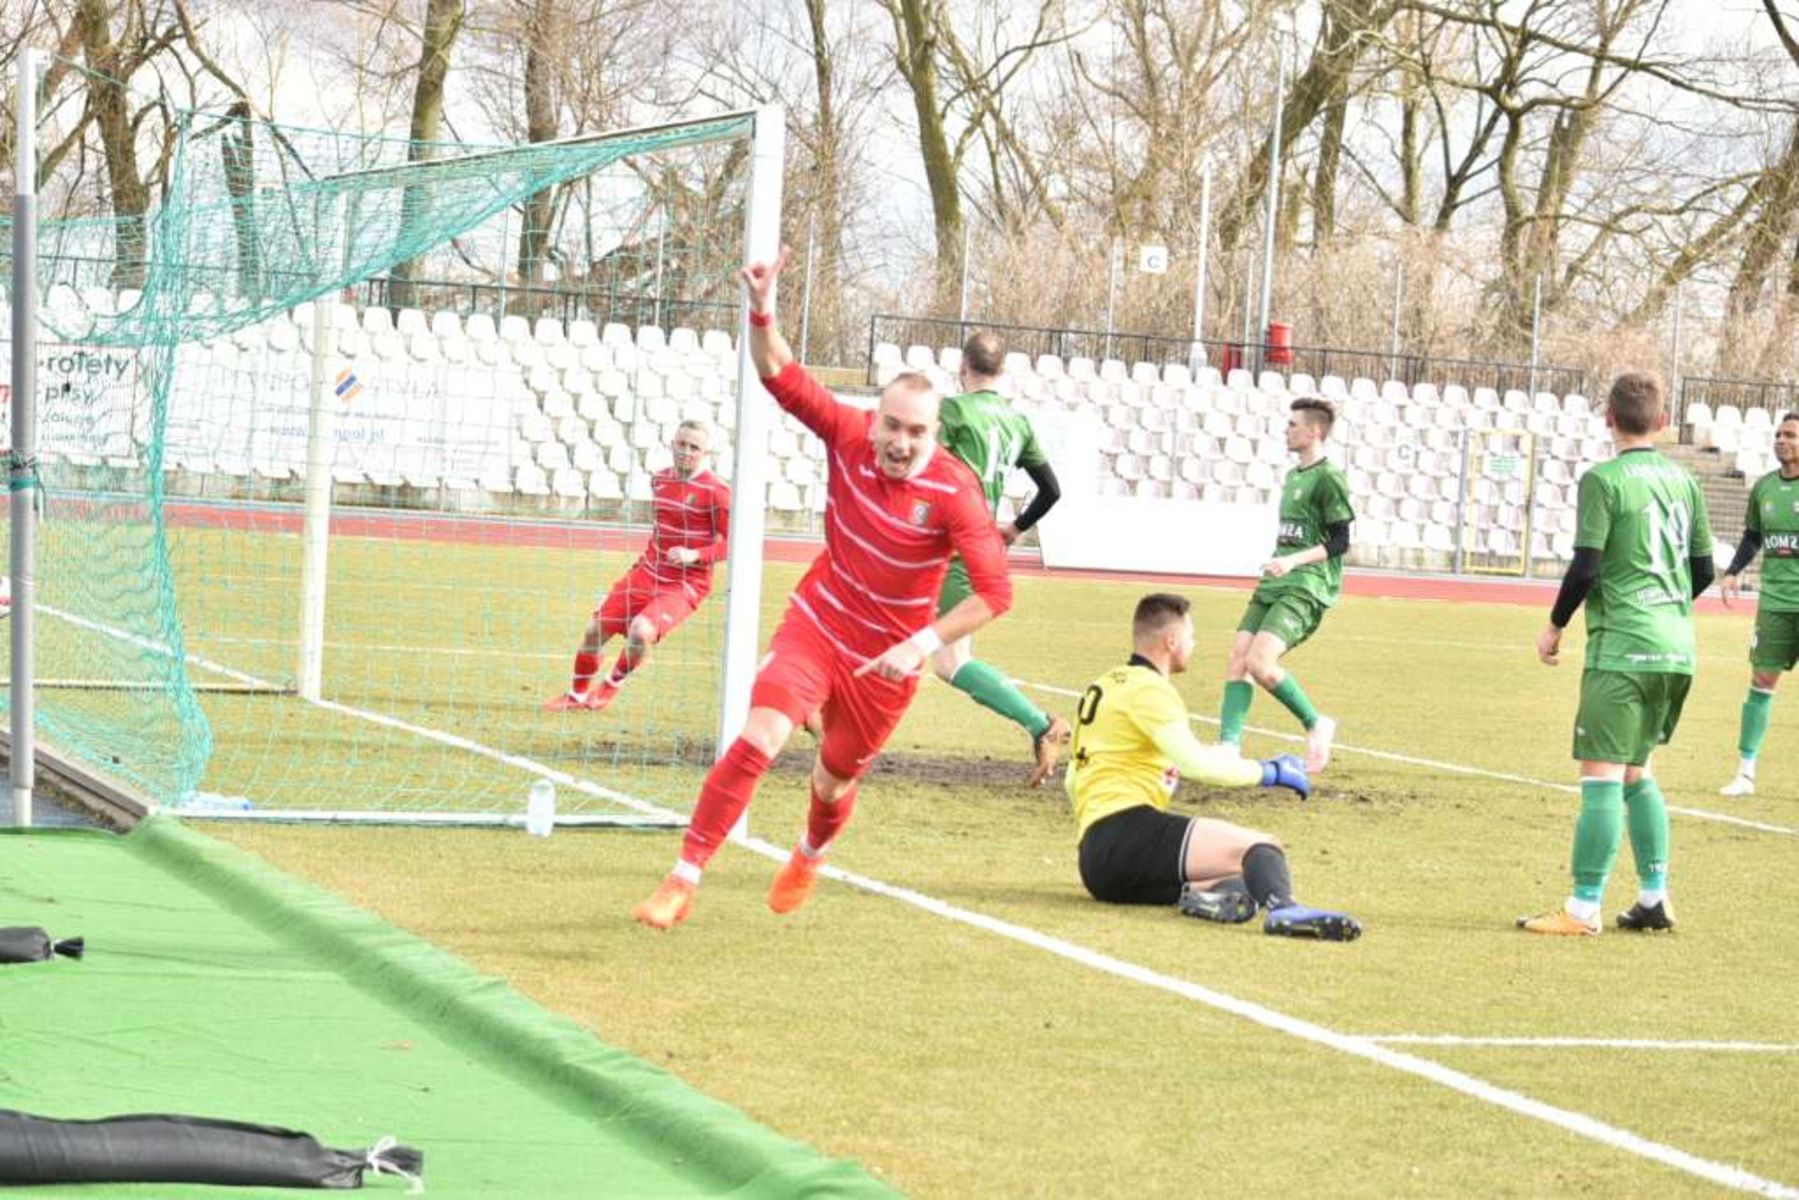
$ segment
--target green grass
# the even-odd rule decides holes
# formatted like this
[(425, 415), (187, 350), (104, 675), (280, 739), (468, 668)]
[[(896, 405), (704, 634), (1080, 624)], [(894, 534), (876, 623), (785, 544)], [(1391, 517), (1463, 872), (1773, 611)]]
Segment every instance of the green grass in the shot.
[[(734, 847), (716, 859), (689, 924), (660, 938), (627, 919), (676, 854), (674, 834), (559, 834), (547, 841), (505, 832), (256, 827), (218, 833), (447, 947), (622, 1046), (827, 1154), (855, 1156), (901, 1190), (920, 1196), (1189, 1194), (1219, 1184), (1304, 1194), (1700, 1194), (1712, 1184), (1448, 1090), (883, 897), (829, 882), (795, 918), (774, 919), (761, 903), (774, 863)], [(1540, 608), (1348, 598), (1289, 662), (1323, 710), (1340, 717), (1340, 743), (1538, 780), (1520, 783), (1341, 751), (1309, 805), (1271, 794), (1182, 791), (1181, 807), (1257, 826), (1287, 843), (1301, 897), (1354, 911), (1369, 933), (1353, 946), (1302, 945), (1086, 898), (1075, 874), (1072, 824), (1059, 789), (1024, 790), (1025, 737), (945, 687), (927, 682), (833, 857), (838, 866), (1345, 1033), (1723, 1039), (1791, 1044), (1799, 958), (1786, 918), (1799, 907), (1794, 837), (1675, 815), (1673, 883), (1682, 927), (1676, 936), (1563, 943), (1518, 934), (1510, 919), (1560, 901), (1576, 800), (1565, 789), (1580, 639), (1557, 670), (1534, 661)], [(551, 551), (338, 541), (328, 692), (346, 703), (504, 745), (616, 787), (679, 800), (697, 772), (665, 763), (672, 730), (703, 750), (712, 719), (704, 706), (721, 596), (605, 716), (553, 722), (535, 705), (558, 686), (597, 578), (623, 564)], [(1411, 1052), (1704, 1157), (1799, 1186), (1799, 1055), (1531, 1047), (1420, 1047)], [(221, 750), (206, 787), (331, 808), (353, 791), (429, 800), (451, 790), (519, 808), (528, 774), (278, 697), (208, 699)], [(1728, 802), (1713, 794), (1731, 771), (1750, 622), (1722, 614), (1699, 619), (1703, 663), (1677, 740), (1656, 762), (1671, 804), (1799, 827), (1799, 791), (1783, 773), (1799, 711), (1777, 700), (1760, 796)], [(1073, 690), (1122, 657), (1134, 583), (1021, 579), (1016, 610), (978, 639), (982, 655), (1023, 679)], [(245, 563), (233, 582), (193, 580), (193, 649), (247, 671), (277, 673), (290, 648), (233, 639), (272, 637), (286, 608), (294, 547), (207, 533), (221, 542), (181, 561)], [(1243, 592), (1194, 590), (1200, 650), (1179, 687), (1196, 713), (1209, 716)], [(783, 844), (802, 828), (808, 747), (801, 737), (752, 808), (752, 831)], [(798, 570), (769, 569), (765, 634)], [(1290, 717), (1259, 695), (1250, 724), (1290, 733)], [(1608, 896), (1608, 920), (1634, 887), (1626, 850)], [(435, 646), (504, 651), (480, 656), (425, 653)], [(251, 596), (265, 616), (224, 619)], [(1293, 744), (1255, 733), (1252, 753)]]

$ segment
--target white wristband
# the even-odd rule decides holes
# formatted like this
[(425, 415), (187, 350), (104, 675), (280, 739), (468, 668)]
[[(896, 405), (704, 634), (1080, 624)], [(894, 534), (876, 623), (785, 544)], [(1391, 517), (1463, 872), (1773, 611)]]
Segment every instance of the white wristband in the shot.
[(941, 649), (944, 644), (943, 639), (932, 626), (927, 626), (910, 636), (908, 641), (927, 656)]

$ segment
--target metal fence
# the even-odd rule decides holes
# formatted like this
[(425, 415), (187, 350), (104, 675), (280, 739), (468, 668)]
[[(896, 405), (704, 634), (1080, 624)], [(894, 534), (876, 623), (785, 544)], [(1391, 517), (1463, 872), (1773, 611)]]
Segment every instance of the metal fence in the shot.
[[(1578, 368), (1325, 347), (1289, 346), (1202, 339), (1206, 362), (1223, 372), (1239, 367), (1255, 370), (1264, 366), (1289, 374), (1399, 380), (1409, 388), (1421, 382), (1532, 392), (1545, 391), (1559, 395), (1585, 394), (1586, 372)], [(1007, 350), (1035, 357), (1046, 354), (1063, 358), (1116, 359), (1160, 365), (1191, 363), (1194, 343), (1191, 339), (1159, 334), (1001, 324), (876, 313), (870, 320), (868, 343), (868, 382), (876, 383), (875, 346), (884, 343), (932, 347), (959, 346), (975, 330), (989, 330), (999, 335)]]
[[(472, 280), (418, 278), (406, 281), (380, 277), (362, 280), (347, 288), (342, 298), (359, 306), (401, 307), (395, 295), (411, 288), (411, 306), (428, 312), (449, 311), (465, 316), (484, 312), (498, 318), (511, 314), (553, 316), (670, 329), (681, 326), (703, 331), (713, 329), (735, 332), (741, 305), (734, 291), (728, 301), (710, 301), (644, 291), (623, 291), (570, 283), (555, 285), (528, 285)], [(55, 258), (52, 282), (76, 288), (110, 288), (114, 262), (109, 258), (63, 256)], [(235, 293), (242, 282), (233, 269), (185, 267), (196, 289)], [(311, 277), (273, 271), (264, 273), (260, 280), (273, 289), (293, 289)], [(0, 246), (0, 266), (8, 262), (8, 250)]]
[(1763, 409), (1775, 416), (1799, 409), (1799, 384), (1762, 380), (1746, 380), (1696, 376), (1686, 376), (1680, 380), (1676, 417), (1684, 432), (1686, 411), (1693, 403), (1704, 403), (1715, 412), (1720, 405), (1731, 405), (1745, 412), (1751, 409)]

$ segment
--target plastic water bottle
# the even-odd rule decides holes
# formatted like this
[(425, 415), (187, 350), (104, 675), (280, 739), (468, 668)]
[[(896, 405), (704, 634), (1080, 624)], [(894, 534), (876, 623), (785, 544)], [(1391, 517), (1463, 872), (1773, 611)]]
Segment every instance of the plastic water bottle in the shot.
[(547, 837), (553, 833), (555, 814), (555, 785), (550, 779), (541, 778), (533, 783), (529, 791), (525, 821), (526, 832), (531, 835)]

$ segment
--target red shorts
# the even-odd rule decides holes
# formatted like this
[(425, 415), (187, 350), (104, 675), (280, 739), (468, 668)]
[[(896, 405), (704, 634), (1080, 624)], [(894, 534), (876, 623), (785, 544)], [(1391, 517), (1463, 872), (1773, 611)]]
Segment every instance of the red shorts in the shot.
[(639, 615), (654, 623), (658, 641), (678, 626), (694, 612), (707, 593), (689, 585), (659, 581), (646, 566), (638, 564), (616, 581), (593, 616), (599, 625), (602, 640), (625, 634), (631, 621)]
[(797, 726), (813, 712), (820, 712), (824, 729), (818, 757), (828, 772), (841, 779), (856, 779), (865, 773), (908, 708), (920, 682), (918, 675), (896, 683), (871, 674), (855, 677), (856, 664), (849, 659), (820, 631), (809, 615), (789, 608), (775, 634), (752, 688), (751, 707), (770, 707), (782, 712)]

